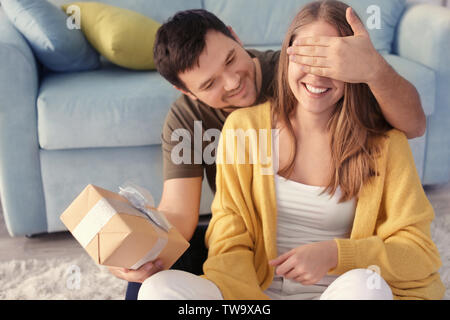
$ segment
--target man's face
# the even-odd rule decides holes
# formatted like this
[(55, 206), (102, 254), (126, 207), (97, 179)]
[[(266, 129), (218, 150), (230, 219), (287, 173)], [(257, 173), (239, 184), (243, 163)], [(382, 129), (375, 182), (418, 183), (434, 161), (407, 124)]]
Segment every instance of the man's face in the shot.
[(190, 92), (182, 91), (192, 98), (200, 100), (213, 108), (222, 109), (229, 112), (234, 109), (229, 106), (240, 107), (250, 106), (255, 103), (257, 96), (256, 74), (255, 63), (249, 55), (239, 43), (219, 32), (215, 31), (208, 31), (205, 37), (205, 47), (199, 58), (199, 65), (195, 65), (193, 69), (184, 72), (179, 74), (180, 79), (184, 82)]

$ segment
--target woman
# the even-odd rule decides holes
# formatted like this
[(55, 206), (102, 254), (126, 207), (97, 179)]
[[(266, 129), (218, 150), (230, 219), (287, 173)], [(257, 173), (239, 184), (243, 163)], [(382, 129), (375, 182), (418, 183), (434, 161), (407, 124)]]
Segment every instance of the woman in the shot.
[[(422, 188), (407, 140), (402, 132), (389, 128), (367, 84), (350, 84), (304, 73), (299, 65), (289, 61), (287, 50), (299, 37), (320, 36), (349, 36), (353, 34), (345, 18), (348, 6), (338, 1), (312, 2), (297, 14), (286, 35), (281, 52), (277, 80), (277, 94), (274, 100), (260, 106), (235, 111), (228, 118), (223, 129), (217, 159), (216, 195), (212, 207), (213, 216), (206, 235), (209, 255), (203, 267), (205, 274), (201, 277), (174, 270), (160, 272), (145, 281), (138, 298), (159, 299), (189, 298), (198, 299), (387, 299), (441, 299), (445, 289), (437, 272), (441, 264), (438, 251), (430, 237), (430, 224), (434, 216), (433, 210)], [(246, 161), (241, 161), (238, 150), (243, 146), (227, 133), (240, 131), (256, 133), (257, 137), (245, 145)], [(250, 157), (271, 149), (275, 174), (269, 174), (262, 160), (250, 161)], [(271, 129), (276, 129), (279, 149), (271, 135)]]

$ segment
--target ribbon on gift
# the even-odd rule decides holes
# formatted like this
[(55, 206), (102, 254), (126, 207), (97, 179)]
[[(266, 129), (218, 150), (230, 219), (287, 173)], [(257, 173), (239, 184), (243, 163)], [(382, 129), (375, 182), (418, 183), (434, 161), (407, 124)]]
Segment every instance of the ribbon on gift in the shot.
[(79, 243), (85, 248), (109, 221), (115, 215), (120, 212), (137, 216), (142, 217), (151, 221), (154, 228), (160, 228), (164, 230), (165, 237), (159, 237), (154, 246), (148, 251), (146, 255), (132, 266), (131, 269), (137, 269), (143, 264), (149, 261), (155, 260), (159, 255), (168, 242), (168, 238), (167, 233), (172, 226), (164, 216), (154, 208), (154, 200), (149, 191), (132, 183), (128, 182), (119, 187), (119, 194), (128, 200), (129, 203), (114, 199), (100, 199), (83, 218), (72, 233)]
[(126, 198), (133, 206), (141, 212), (145, 214), (148, 218), (164, 230), (168, 232), (171, 227), (169, 222), (164, 215), (159, 212), (154, 207), (154, 200), (151, 194), (148, 190), (137, 185), (131, 182), (127, 182), (118, 188), (120, 190), (119, 194)]

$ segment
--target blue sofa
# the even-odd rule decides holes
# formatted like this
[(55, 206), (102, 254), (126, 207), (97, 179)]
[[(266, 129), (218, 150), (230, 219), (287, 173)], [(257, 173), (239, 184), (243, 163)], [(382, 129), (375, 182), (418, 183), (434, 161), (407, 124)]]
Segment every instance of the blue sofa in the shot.
[[(56, 73), (45, 70), (36, 58), (28, 43), (0, 9), (0, 193), (6, 225), (11, 237), (67, 230), (58, 217), (87, 184), (91, 183), (116, 191), (123, 182), (130, 180), (149, 189), (158, 203), (162, 190), (162, 165), (160, 135), (167, 111), (179, 93), (155, 71), (133, 71), (116, 66), (103, 59), (101, 68), (93, 71)], [(424, 184), (442, 183), (450, 180), (450, 136), (447, 131), (450, 120), (450, 10), (423, 4), (412, 5), (400, 0), (349, 0), (364, 22), (370, 19), (369, 5), (377, 4), (381, 9), (381, 29), (369, 30), (375, 46), (392, 66), (418, 89), (427, 118), (427, 130), (424, 136), (410, 141), (418, 172)], [(235, 30), (247, 48), (266, 49), (279, 49), (285, 32), (293, 16), (306, 1), (238, 0), (104, 0), (103, 2), (134, 10), (162, 22), (177, 11), (192, 8), (204, 8), (215, 13)], [(209, 213), (212, 195), (204, 178), (201, 213)], [(53, 0), (58, 5), (69, 2)]]

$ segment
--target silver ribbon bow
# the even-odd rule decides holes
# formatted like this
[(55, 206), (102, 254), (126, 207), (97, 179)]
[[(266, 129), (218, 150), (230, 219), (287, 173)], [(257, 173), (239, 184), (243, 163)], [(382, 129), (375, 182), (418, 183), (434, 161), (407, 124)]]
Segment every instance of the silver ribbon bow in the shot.
[[(155, 203), (153, 198), (151, 194), (148, 190), (133, 183), (126, 181), (123, 185), (119, 186), (119, 194), (127, 199), (132, 205), (134, 207), (145, 215), (150, 220), (155, 224), (167, 232), (172, 226), (166, 218), (162, 213), (157, 211), (154, 207)], [(154, 210), (150, 209), (153, 208)]]

